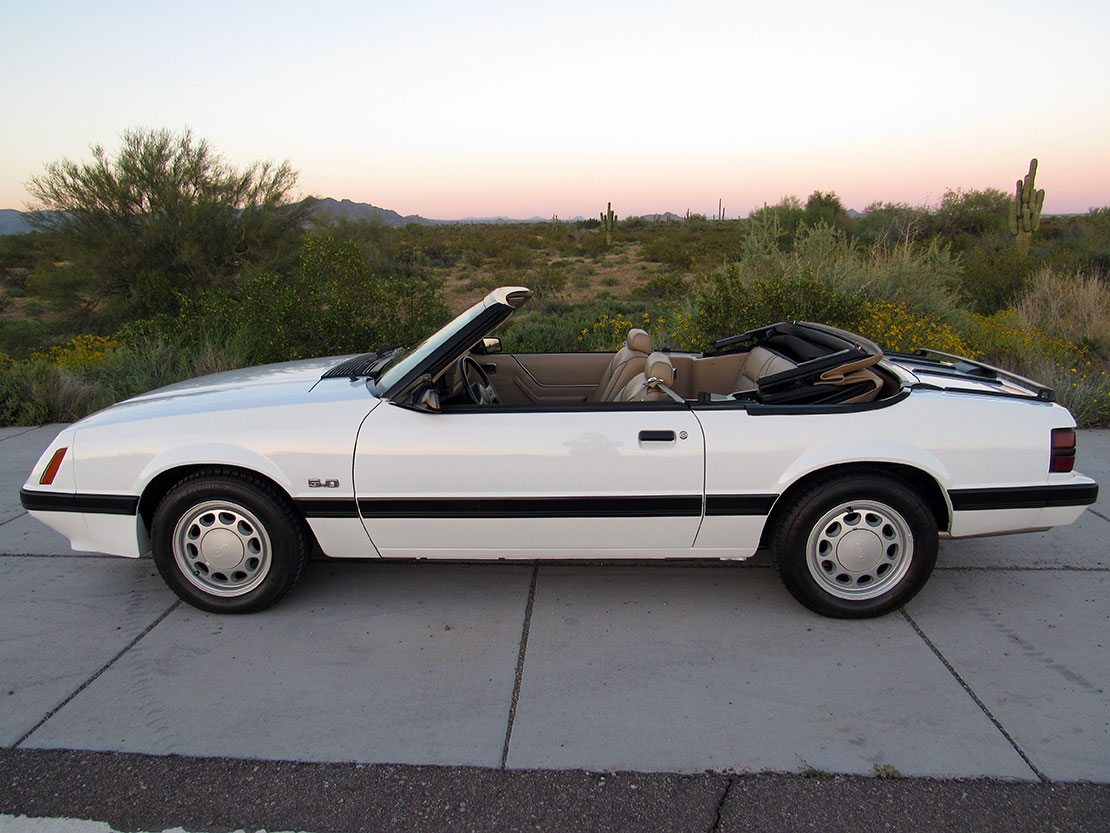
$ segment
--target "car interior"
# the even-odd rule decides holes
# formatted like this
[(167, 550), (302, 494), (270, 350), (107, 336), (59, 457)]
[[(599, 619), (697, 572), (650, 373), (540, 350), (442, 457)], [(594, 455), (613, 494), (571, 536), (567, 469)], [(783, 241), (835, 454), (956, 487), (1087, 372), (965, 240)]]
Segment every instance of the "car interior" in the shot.
[(623, 346), (614, 353), (572, 353), (520, 354), (500, 353), (498, 339), (484, 339), (444, 373), (439, 382), (443, 405), (524, 405), (645, 402), (750, 403), (792, 405), (851, 405), (875, 402), (901, 390), (898, 379), (878, 365), (883, 355), (880, 347), (864, 338), (835, 328), (801, 322), (783, 322), (716, 342), (710, 352), (698, 353), (654, 350), (649, 333), (636, 327), (630, 330)]

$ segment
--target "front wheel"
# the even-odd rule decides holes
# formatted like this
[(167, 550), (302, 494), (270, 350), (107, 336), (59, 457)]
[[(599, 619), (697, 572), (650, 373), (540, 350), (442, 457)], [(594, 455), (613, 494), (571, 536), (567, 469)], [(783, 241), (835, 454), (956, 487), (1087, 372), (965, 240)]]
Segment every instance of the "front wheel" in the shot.
[(285, 495), (270, 484), (251, 475), (227, 470), (194, 474), (177, 484), (161, 501), (154, 515), (151, 531), (154, 561), (164, 580), (179, 597), (204, 611), (228, 613), (245, 613), (263, 610), (277, 602), (300, 579), (308, 559), (308, 544), (303, 522), (296, 514)]
[(937, 557), (938, 539), (935, 518), (918, 494), (904, 481), (884, 474), (839, 476), (815, 483), (790, 501), (778, 517), (773, 534), (774, 563), (788, 591), (805, 606), (819, 614), (837, 618), (861, 618), (878, 616), (901, 607), (919, 591), (932, 572)]

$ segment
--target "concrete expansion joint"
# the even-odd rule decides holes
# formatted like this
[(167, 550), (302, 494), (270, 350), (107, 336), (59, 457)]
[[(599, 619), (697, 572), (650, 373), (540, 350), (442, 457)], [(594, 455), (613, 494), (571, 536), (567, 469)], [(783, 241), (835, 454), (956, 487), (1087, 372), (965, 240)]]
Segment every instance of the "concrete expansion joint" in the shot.
[(1110, 572), (1110, 567), (1104, 566), (1084, 566), (1060, 564), (1060, 565), (960, 565), (939, 566), (935, 568), (936, 571), (957, 572), (1096, 572)]
[(1092, 508), (1088, 507), (1087, 511), (1091, 513), (1105, 521), (1110, 522), (1110, 517)]
[(1036, 767), (1029, 757), (997, 718), (961, 675), (926, 634), (907, 611), (903, 608), (899, 612), (917, 634), (1000, 733), (1040, 781), (1046, 784), (1052, 784), (1051, 779)]
[(20, 518), (28, 514), (26, 511), (23, 511), (11, 517), (0, 522), (0, 526), (4, 525)]
[(113, 657), (102, 666), (61, 702), (52, 709), (29, 730), (8, 748), (13, 750), (17, 749), (56, 714), (72, 701), (130, 651), (174, 611), (180, 606), (181, 600), (177, 599), (169, 607)]
[(71, 559), (77, 561), (85, 561), (91, 559), (120, 560), (121, 556), (98, 553), (82, 552), (60, 553), (44, 553), (26, 552), (22, 553), (8, 552), (0, 552), (0, 558), (21, 558), (44, 559)]
[(500, 764), (500, 769), (506, 769), (513, 728), (520, 694), (530, 626), (534, 606), (538, 576), (539, 562), (535, 562), (533, 567), (523, 621), (513, 690), (510, 705)]
[(0, 442), (1, 442), (13, 439), (23, 435), (24, 434), (37, 430), (44, 426), (32, 426), (30, 427), (26, 427), (25, 430), (0, 438)]

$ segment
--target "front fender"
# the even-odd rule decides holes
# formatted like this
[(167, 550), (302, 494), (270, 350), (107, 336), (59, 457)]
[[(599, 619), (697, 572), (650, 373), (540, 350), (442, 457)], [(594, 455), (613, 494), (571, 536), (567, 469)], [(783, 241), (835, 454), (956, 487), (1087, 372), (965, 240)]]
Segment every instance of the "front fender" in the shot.
[(163, 474), (176, 468), (206, 466), (232, 466), (256, 472), (274, 482), (289, 494), (293, 494), (294, 486), (290, 477), (270, 458), (252, 449), (226, 443), (198, 442), (169, 449), (151, 458), (137, 474), (132, 484), (133, 494), (141, 494), (147, 485)]

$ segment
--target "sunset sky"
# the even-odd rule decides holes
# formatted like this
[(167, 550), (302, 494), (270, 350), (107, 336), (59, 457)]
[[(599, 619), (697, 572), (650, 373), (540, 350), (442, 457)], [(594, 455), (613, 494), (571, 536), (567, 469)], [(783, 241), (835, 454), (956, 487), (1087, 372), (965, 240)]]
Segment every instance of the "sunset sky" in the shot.
[(832, 191), (857, 210), (877, 200), (935, 205), (948, 188), (1012, 188), (1034, 155), (1040, 159), (1038, 186), (1047, 188), (1046, 213), (1072, 213), (1110, 204), (1110, 4), (1106, 0), (902, 2), (895, 0), (675, 2), (338, 2), (105, 0), (77, 2), (3, 0), (3, 47), (0, 52), (0, 208), (25, 208), (25, 183), (53, 159), (87, 159), (92, 143), (114, 150), (124, 129), (136, 127), (191, 129), (237, 166), (257, 160), (291, 161), (304, 194), (350, 199), (425, 217), (595, 215), (610, 201), (619, 216), (667, 211), (715, 214), (719, 197), (732, 217), (790, 194)]

